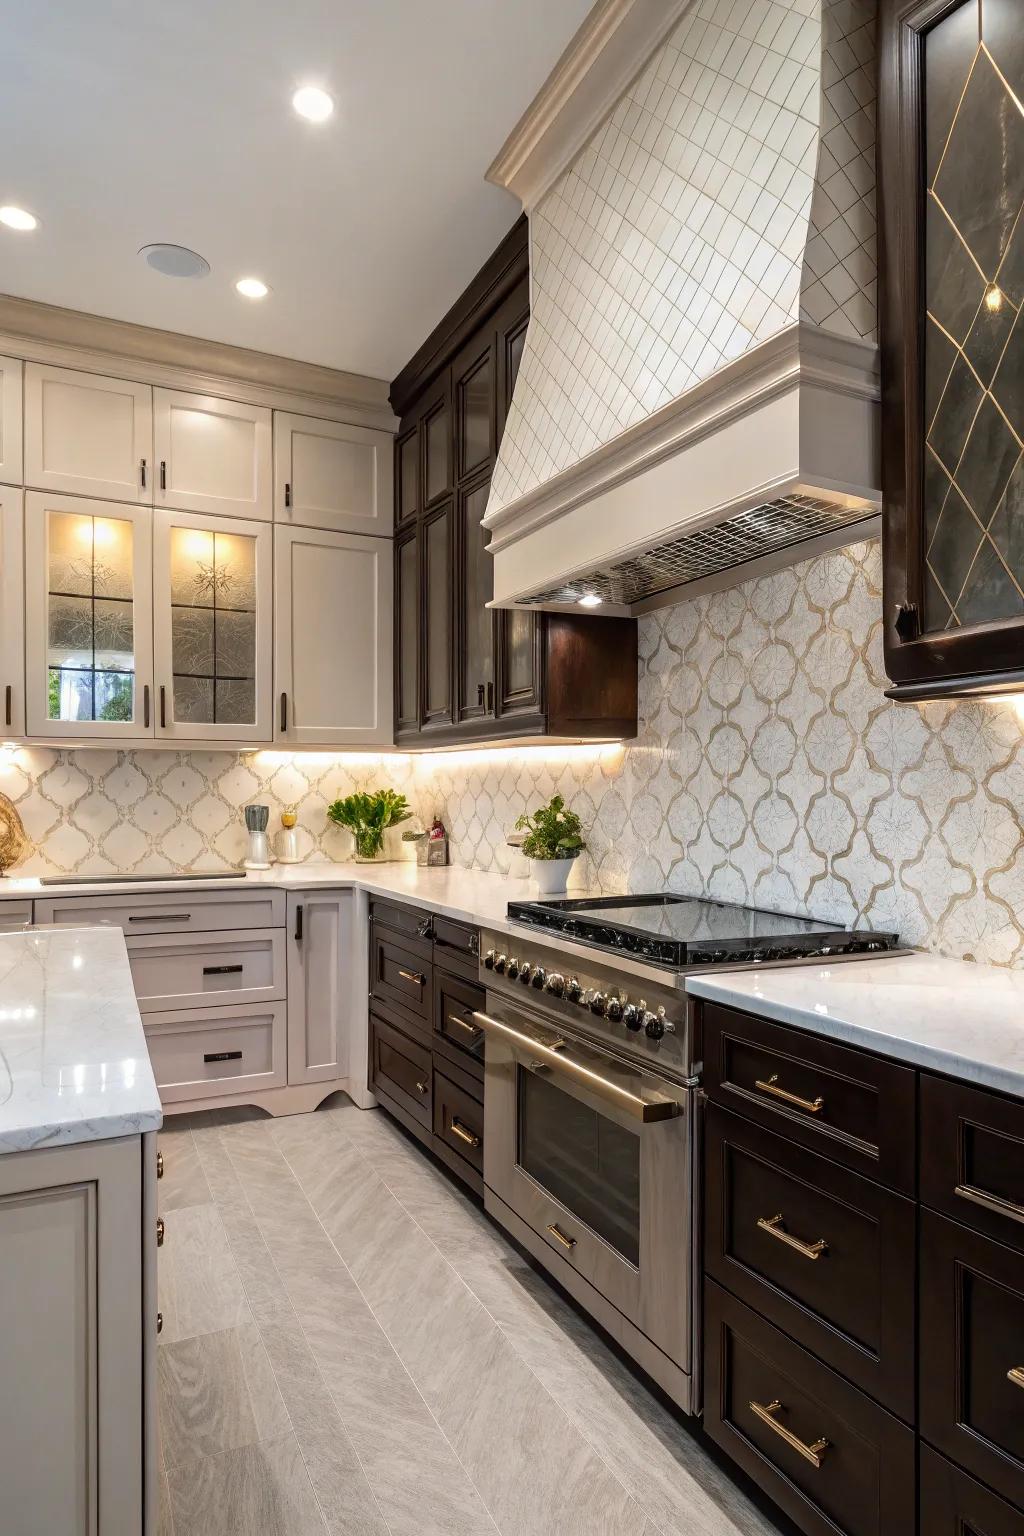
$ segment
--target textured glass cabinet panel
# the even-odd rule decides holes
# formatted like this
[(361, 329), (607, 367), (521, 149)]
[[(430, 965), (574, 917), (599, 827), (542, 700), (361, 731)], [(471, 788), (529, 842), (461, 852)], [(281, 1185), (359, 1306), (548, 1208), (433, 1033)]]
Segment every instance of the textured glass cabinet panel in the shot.
[(256, 542), (253, 536), (212, 530), (175, 527), (170, 530), (171, 639), (173, 678), (173, 712), (175, 721), (199, 724), (251, 724), (255, 722), (256, 622)]
[(925, 569), (924, 628), (927, 633), (1024, 617), (1024, 109), (1024, 31), (1019, 0), (966, 0), (926, 34), (924, 46), (924, 130), (926, 173), (924, 296), (925, 301), (923, 519)]
[(47, 620), (48, 719), (71, 722), (132, 721), (134, 714), (134, 609), (132, 584), (133, 528), (129, 520), (53, 511), (48, 514)]

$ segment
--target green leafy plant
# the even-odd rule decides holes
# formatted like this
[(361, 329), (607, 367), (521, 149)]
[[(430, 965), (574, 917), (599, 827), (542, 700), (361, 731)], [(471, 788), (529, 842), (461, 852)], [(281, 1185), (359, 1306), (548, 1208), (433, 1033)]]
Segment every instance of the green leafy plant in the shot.
[(355, 837), (357, 855), (370, 860), (377, 856), (382, 848), (386, 829), (408, 819), (412, 814), (405, 796), (390, 789), (384, 789), (371, 793), (357, 792), (334, 802), (327, 809), (328, 817), (335, 823), (352, 831)]
[(562, 797), (556, 794), (547, 805), (533, 812), (521, 815), (515, 823), (516, 830), (527, 830), (527, 835), (523, 841), (522, 850), (528, 857), (543, 860), (575, 858), (585, 849), (580, 818), (566, 807)]

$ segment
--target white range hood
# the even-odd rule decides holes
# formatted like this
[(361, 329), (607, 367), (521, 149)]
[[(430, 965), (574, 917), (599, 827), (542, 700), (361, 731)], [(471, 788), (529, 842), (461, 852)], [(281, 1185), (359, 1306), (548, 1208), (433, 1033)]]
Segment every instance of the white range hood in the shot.
[(622, 612), (652, 606), (686, 583), (785, 561), (864, 532), (880, 507), (874, 191), (874, 0), (601, 0), (490, 170), (490, 178), (518, 193), (530, 215), (532, 308), (530, 324), (487, 509), (496, 606), (573, 604), (589, 593)]

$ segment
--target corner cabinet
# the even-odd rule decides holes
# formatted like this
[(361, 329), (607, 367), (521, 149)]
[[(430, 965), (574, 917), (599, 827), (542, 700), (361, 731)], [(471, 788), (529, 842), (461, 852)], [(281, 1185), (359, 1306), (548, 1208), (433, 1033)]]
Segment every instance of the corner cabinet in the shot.
[(392, 384), (391, 401), (402, 422), (394, 459), (395, 543), (395, 729), (397, 745), (415, 748), (532, 739), (613, 739), (636, 734), (637, 660), (635, 621), (570, 614), (552, 617), (531, 610), (492, 610), (493, 574), (488, 532), (483, 525), (494, 467), (524, 347), (530, 314), (526, 218), (515, 226), (457, 304)]
[(347, 1035), (350, 1024), (351, 980), (348, 971), (353, 948), (354, 894), (352, 889), (296, 892), (288, 895), (288, 1082), (292, 1085), (336, 1080), (347, 1075)]
[(1024, 131), (1024, 57), (1019, 0), (883, 0), (880, 16), (879, 167), (882, 265), (884, 643), (891, 697), (913, 699), (1019, 690), (1024, 682)]

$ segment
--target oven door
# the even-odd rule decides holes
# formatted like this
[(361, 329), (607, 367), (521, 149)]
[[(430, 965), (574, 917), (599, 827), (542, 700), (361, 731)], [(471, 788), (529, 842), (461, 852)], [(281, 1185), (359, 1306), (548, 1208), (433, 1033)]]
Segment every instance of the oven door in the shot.
[(473, 1015), (485, 1034), (485, 1185), (557, 1254), (687, 1374), (691, 1368), (692, 1203), (690, 1122), (692, 1093), (654, 1077), (567, 1033), (561, 1034), (489, 994), (487, 1012)]

